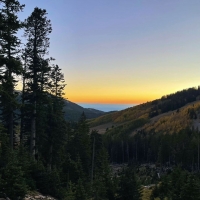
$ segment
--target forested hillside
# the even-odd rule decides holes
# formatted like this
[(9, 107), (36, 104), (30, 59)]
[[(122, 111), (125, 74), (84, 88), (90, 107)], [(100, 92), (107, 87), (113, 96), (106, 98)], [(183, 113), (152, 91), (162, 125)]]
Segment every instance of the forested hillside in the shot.
[[(91, 126), (91, 130), (98, 130), (106, 139), (108, 151), (112, 162), (128, 162), (132, 160), (143, 162), (161, 162), (165, 163), (168, 162), (177, 163), (181, 162), (183, 165), (183, 161), (177, 161), (179, 156), (175, 156), (176, 153), (181, 154), (184, 152), (185, 158), (187, 158), (185, 150), (191, 153), (194, 152), (198, 144), (195, 139), (198, 135), (200, 107), (199, 95), (200, 89), (198, 88), (192, 88), (160, 98), (160, 99), (137, 106), (118, 112), (99, 117), (88, 121)], [(187, 157), (194, 160), (186, 163), (187, 166), (194, 168), (197, 164), (197, 157), (193, 157), (196, 156), (192, 154)], [(178, 147), (176, 145), (180, 144), (182, 139), (193, 144), (193, 150), (186, 150), (190, 145), (183, 144)], [(165, 154), (162, 154), (161, 148), (165, 148)], [(163, 141), (163, 140), (166, 146), (162, 147)], [(174, 145), (172, 141), (176, 141)]]
[(113, 123), (122, 123), (140, 118), (151, 118), (161, 114), (164, 113), (171, 111), (176, 110), (188, 104), (197, 100), (200, 100), (200, 87), (196, 88), (194, 87), (192, 88), (191, 88), (176, 92), (176, 93), (164, 96), (160, 99), (155, 100), (151, 102), (144, 103), (118, 112), (109, 114), (89, 121), (89, 123), (92, 127), (103, 124), (112, 122)]
[[(199, 174), (200, 167), (199, 163), (200, 147), (199, 149), (200, 141), (199, 137), (200, 113), (199, 88), (191, 88), (166, 96), (165, 96), (158, 100), (137, 106), (118, 112), (99, 117), (95, 119), (89, 120), (89, 124), (95, 127), (91, 127), (91, 130), (97, 130), (103, 135), (106, 147), (109, 153), (110, 162), (115, 163), (133, 163), (141, 166), (142, 162), (145, 167), (139, 167), (137, 173), (141, 182), (145, 185), (149, 184), (158, 184), (158, 185), (149, 191), (149, 195), (147, 195), (147, 199), (152, 199), (168, 197), (168, 199), (176, 199), (176, 193), (183, 199), (190, 196), (185, 193), (185, 189), (190, 190), (189, 187), (194, 184), (195, 189), (200, 182), (198, 178), (193, 179), (193, 183), (190, 178)], [(190, 192), (197, 198), (200, 193), (195, 190)], [(183, 175), (180, 179), (175, 179), (178, 173)], [(143, 198), (146, 199), (145, 192), (149, 189), (144, 189)], [(173, 172), (173, 171), (177, 166), (182, 167), (177, 169)], [(163, 181), (160, 186), (159, 179)], [(154, 175), (159, 173), (160, 178), (156, 175)], [(181, 184), (183, 185), (178, 187), (177, 184)]]
[[(130, 122), (139, 119), (153, 120), (154, 121), (162, 116), (170, 114), (170, 112), (174, 113), (178, 113), (180, 108), (187, 105), (188, 104), (198, 101), (200, 98), (200, 88), (195, 88), (195, 87), (176, 92), (176, 93), (164, 96), (160, 99), (155, 100), (151, 102), (144, 103), (118, 112), (107, 114), (103, 116), (93, 119), (89, 120), (89, 125), (95, 129), (96, 127), (100, 126), (100, 127), (108, 124), (108, 128), (113, 126), (117, 126), (121, 124), (132, 123)], [(156, 118), (154, 117), (159, 116)]]
[[(92, 114), (102, 114), (102, 112), (92, 109), (84, 109), (78, 120), (76, 110), (77, 106), (71, 103), (72, 112), (76, 113), (76, 121), (66, 120), (70, 110), (63, 99), (65, 83), (63, 74), (60, 67), (55, 63), (55, 59), (48, 55), (48, 51), (50, 44), (49, 36), (52, 31), (51, 21), (48, 19), (47, 10), (36, 7), (30, 15), (22, 22), (18, 19), (18, 14), (23, 11), (24, 6), (18, 0), (0, 0), (0, 99), (0, 198), (16, 200), (23, 199), (27, 193), (34, 193), (35, 190), (45, 195), (51, 195), (58, 199), (76, 200), (97, 199), (121, 199), (124, 195), (133, 196), (139, 198), (139, 186), (136, 179), (134, 171), (130, 169), (133, 175), (129, 185), (134, 190), (127, 195), (126, 190), (123, 186), (127, 178), (129, 168), (123, 171), (120, 177), (116, 177), (111, 170), (108, 155), (103, 141), (103, 137), (96, 132), (90, 133), (85, 114), (90, 118)], [(23, 31), (23, 44), (17, 34), (19, 30)], [(22, 88), (21, 91), (16, 91), (16, 84), (21, 84)], [(62, 112), (66, 110), (66, 115)]]
[[(199, 199), (200, 193), (198, 189), (200, 182), (199, 166), (200, 154), (199, 124), (200, 116), (200, 88), (192, 88), (162, 97), (161, 99), (143, 104), (118, 112), (111, 113), (89, 121), (85, 118), (105, 114), (93, 109), (84, 109), (63, 99), (65, 83), (61, 67), (57, 65), (55, 59), (49, 56), (50, 35), (53, 30), (46, 10), (36, 7), (24, 21), (20, 21), (18, 17), (25, 7), (17, 0), (0, 0), (0, 198), (15, 200), (23, 199), (27, 194), (39, 192), (45, 195), (50, 195), (58, 199), (67, 200), (138, 200), (145, 197), (146, 188), (151, 184), (148, 199)], [(104, 126), (105, 134), (101, 134), (95, 127)], [(17, 33), (23, 30), (23, 43)], [(16, 91), (16, 85), (21, 85), (21, 91)]]

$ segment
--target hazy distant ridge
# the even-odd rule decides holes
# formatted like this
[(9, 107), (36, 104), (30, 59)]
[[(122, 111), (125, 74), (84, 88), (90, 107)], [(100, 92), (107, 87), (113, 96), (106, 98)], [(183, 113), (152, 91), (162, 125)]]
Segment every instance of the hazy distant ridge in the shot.
[(64, 100), (65, 107), (64, 105), (64, 107), (65, 119), (69, 121), (78, 121), (80, 117), (83, 112), (85, 113), (87, 119), (90, 119), (98, 117), (103, 115), (107, 113), (106, 112), (98, 110), (91, 108), (84, 108), (81, 106), (75, 103), (71, 102), (67, 100)]

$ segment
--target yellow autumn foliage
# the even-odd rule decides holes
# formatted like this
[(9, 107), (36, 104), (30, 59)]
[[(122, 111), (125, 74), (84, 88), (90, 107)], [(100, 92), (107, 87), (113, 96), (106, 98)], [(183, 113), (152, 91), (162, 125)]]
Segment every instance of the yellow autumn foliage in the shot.
[(137, 106), (133, 107), (120, 111), (108, 114), (95, 119), (89, 120), (89, 123), (90, 127), (98, 127), (99, 125), (108, 124), (110, 123), (110, 127), (113, 126), (118, 127), (116, 126), (122, 125), (129, 124), (129, 126), (132, 121), (139, 119), (149, 119), (147, 123), (143, 126), (137, 129), (138, 130), (133, 130), (131, 135), (133, 135), (138, 132), (137, 131), (141, 130), (145, 130), (145, 132), (163, 133), (164, 134), (168, 133), (169, 134), (177, 133), (181, 130), (186, 128), (187, 127), (191, 127), (194, 120), (191, 116), (190, 113), (191, 110), (198, 115), (198, 114), (200, 110), (200, 101), (197, 101), (190, 103), (176, 110), (172, 111), (166, 112), (151, 118), (149, 118), (149, 114), (151, 110), (153, 107), (151, 103), (142, 104)]
[(106, 123), (112, 122), (113, 123), (122, 123), (135, 120), (139, 118), (141, 118), (148, 119), (149, 115), (149, 113), (152, 107), (151, 103), (146, 103), (134, 107), (128, 108), (124, 110), (108, 114), (105, 115), (94, 119), (89, 120), (88, 122), (91, 127), (92, 127)]
[(171, 111), (167, 113), (162, 114), (151, 119), (149, 123), (144, 125), (142, 128), (143, 129), (147, 132), (155, 131), (153, 132), (158, 133), (160, 133), (159, 132), (164, 134), (169, 133), (167, 134), (172, 134), (176, 132), (176, 133), (183, 129), (192, 125), (192, 120), (189, 115), (188, 112), (189, 109), (194, 109), (194, 111), (198, 112), (200, 108), (200, 102), (198, 101), (193, 103), (192, 103), (181, 108), (175, 111)]

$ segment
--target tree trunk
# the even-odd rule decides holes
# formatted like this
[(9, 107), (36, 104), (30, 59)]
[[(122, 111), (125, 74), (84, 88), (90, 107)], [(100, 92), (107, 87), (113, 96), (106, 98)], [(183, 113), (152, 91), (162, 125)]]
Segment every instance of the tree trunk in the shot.
[(13, 118), (12, 105), (11, 107), (9, 117), (9, 125), (8, 129), (10, 138), (10, 146), (12, 150), (13, 148), (13, 135), (14, 137), (13, 130)]
[[(13, 148), (13, 135), (14, 137), (13, 130), (13, 104), (12, 106), (13, 102), (12, 103), (13, 99), (13, 95), (14, 89), (12, 83), (13, 83), (13, 79), (12, 75), (11, 66), (8, 65), (8, 81), (9, 89), (9, 93), (11, 100), (10, 104), (9, 105), (9, 118), (8, 131), (10, 138), (10, 146), (12, 150)], [(8, 57), (10, 61), (12, 59), (11, 54), (10, 42), (8, 42), (9, 47), (8, 52)], [(8, 32), (8, 35), (10, 35), (10, 32)]]
[(31, 146), (30, 144), (31, 152), (32, 156), (33, 154), (33, 156), (35, 160), (36, 150), (36, 127), (35, 129), (36, 125), (35, 127), (36, 121), (35, 123), (36, 119), (36, 100), (34, 103), (34, 108), (31, 121)]
[(124, 164), (124, 143), (122, 139), (122, 161)]
[(129, 146), (127, 141), (127, 157), (129, 163)]
[(136, 162), (138, 160), (138, 156), (137, 147), (137, 140), (136, 143), (136, 153), (135, 151), (136, 155)]
[(33, 80), (33, 105), (32, 103), (33, 107), (31, 123), (31, 144), (30, 149), (31, 147), (31, 152), (35, 160), (36, 150), (36, 99), (37, 83), (37, 74), (36, 70), (37, 66), (37, 52), (36, 45), (37, 47), (36, 42), (36, 36), (34, 39), (34, 50), (33, 67), (33, 77), (34, 75)]
[(95, 138), (94, 136), (93, 144), (93, 148), (92, 161), (92, 167), (91, 178), (91, 182), (93, 186), (93, 179), (94, 169), (94, 165), (95, 151)]
[(24, 129), (23, 131), (24, 127), (24, 102), (25, 88), (25, 80), (26, 66), (26, 61), (27, 63), (26, 58), (26, 54), (25, 57), (25, 64), (23, 76), (23, 80), (22, 91), (22, 95), (21, 99), (22, 98), (21, 113), (21, 123), (20, 138), (20, 144), (23, 144), (24, 142)]
[(50, 172), (52, 169), (52, 156), (53, 150), (53, 146), (51, 143), (50, 147), (49, 152), (50, 159), (49, 157), (49, 161), (48, 168)]

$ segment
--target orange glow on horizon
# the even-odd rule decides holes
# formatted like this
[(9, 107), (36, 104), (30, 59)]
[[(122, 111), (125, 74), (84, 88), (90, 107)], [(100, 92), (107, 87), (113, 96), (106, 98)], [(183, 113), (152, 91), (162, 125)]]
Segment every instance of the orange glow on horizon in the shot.
[(70, 101), (78, 104), (80, 103), (84, 103), (99, 104), (132, 104), (136, 105), (148, 102), (149, 101), (153, 101), (151, 100), (157, 99), (153, 97), (151, 98), (129, 99), (118, 98), (114, 99), (104, 98), (98, 99), (94, 98), (90, 99), (92, 98), (73, 98), (75, 97), (69, 98), (65, 96), (64, 98)]
[(152, 101), (160, 98), (165, 95), (171, 94), (181, 90), (190, 88), (198, 85), (196, 82), (188, 84), (182, 83), (179, 85), (174, 86), (173, 82), (169, 82), (168, 84), (156, 84), (150, 87), (146, 84), (143, 86), (132, 88), (124, 87), (126, 88), (115, 88), (111, 89), (107, 87), (102, 88), (92, 87), (95, 85), (91, 85), (87, 87), (74, 87), (72, 90), (71, 88), (66, 90), (64, 98), (65, 98), (70, 101), (78, 104), (82, 103), (89, 104), (134, 104), (136, 105)]

